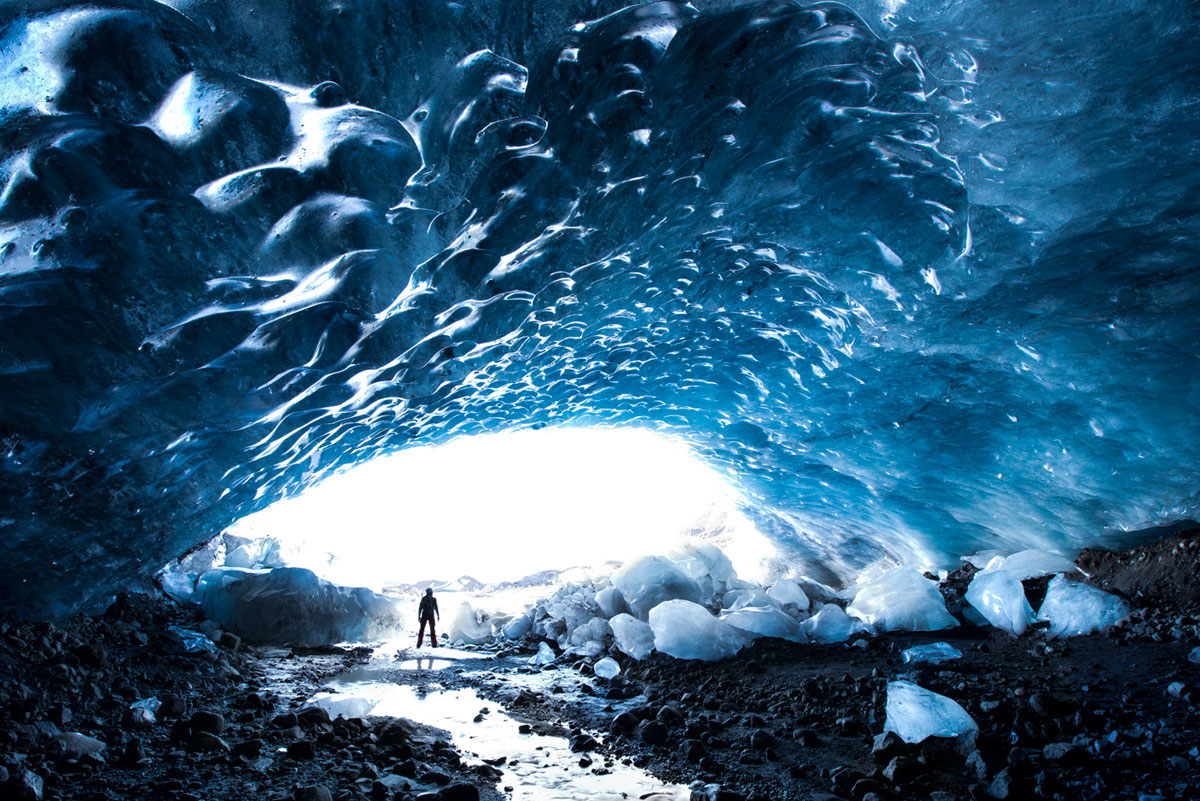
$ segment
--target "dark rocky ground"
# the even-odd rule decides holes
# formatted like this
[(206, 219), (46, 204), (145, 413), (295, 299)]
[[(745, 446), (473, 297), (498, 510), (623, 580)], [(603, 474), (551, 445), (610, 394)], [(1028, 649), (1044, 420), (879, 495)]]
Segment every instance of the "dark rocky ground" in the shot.
[[(611, 682), (591, 676), (587, 663), (555, 668), (524, 686), (493, 670), (532, 671), (521, 659), (480, 660), (472, 671), (409, 672), (404, 681), (475, 687), (540, 732), (565, 734), (598, 771), (617, 759), (643, 767), (666, 781), (695, 785), (694, 801), (858, 801), (984, 799), (1200, 799), (1200, 665), (1188, 658), (1200, 643), (1200, 531), (1186, 531), (1123, 554), (1087, 550), (1079, 560), (1096, 585), (1129, 597), (1138, 611), (1109, 633), (1051, 641), (1039, 630), (1019, 638), (967, 625), (937, 634), (896, 634), (833, 647), (762, 640), (733, 659), (717, 663), (686, 662), (657, 655), (639, 664), (620, 657), (624, 671)], [(331, 721), (319, 711), (298, 712), (301, 703), (331, 677), (365, 661), (368, 650), (275, 651), (245, 647), (229, 636), (220, 647), (189, 651), (173, 628), (194, 629), (203, 621), (167, 603), (133, 595), (98, 617), (79, 617), (60, 625), (0, 620), (0, 787), (10, 798), (103, 799), (417, 799), (499, 798), (493, 769), (468, 763), (436, 728), (382, 718)], [(905, 677), (962, 703), (980, 726), (979, 734), (909, 747), (882, 732), (887, 681)], [(964, 656), (943, 666), (914, 668), (901, 662), (900, 652), (913, 644), (950, 641)], [(959, 610), (970, 567), (943, 583), (949, 609)], [(154, 696), (163, 703), (152, 722), (131, 711), (131, 703)], [(1034, 605), (1046, 588), (1043, 580), (1026, 584)]]
[[(537, 720), (610, 734), (596, 748), (612, 757), (629, 760), (668, 781), (706, 784), (696, 799), (779, 801), (876, 801), (892, 799), (1132, 799), (1200, 799), (1200, 666), (1188, 658), (1200, 642), (1197, 566), (1200, 555), (1200, 532), (1194, 532), (1123, 554), (1089, 551), (1080, 560), (1097, 585), (1124, 595), (1140, 607), (1127, 622), (1106, 633), (1050, 641), (1039, 631), (1017, 639), (996, 630), (967, 626), (935, 634), (895, 634), (849, 646), (796, 645), (763, 639), (733, 659), (718, 663), (683, 662), (656, 654), (641, 664), (623, 660), (625, 670), (614, 682), (592, 679), (594, 692), (614, 698), (641, 693), (633, 710), (605, 709), (566, 694), (508, 694), (493, 684), (490, 692), (507, 701), (510, 711)], [(887, 681), (905, 677), (961, 703), (981, 727), (977, 735), (908, 747), (893, 736), (881, 737)], [(944, 639), (964, 653), (962, 660), (912, 670), (899, 656), (904, 647)], [(967, 568), (945, 585), (950, 607), (972, 569)], [(1028, 582), (1027, 593), (1039, 601), (1047, 582)]]
[[(442, 731), (405, 721), (377, 718), (332, 721), (321, 709), (300, 710), (300, 704), (325, 680), (365, 660), (370, 649), (248, 649), (232, 635), (224, 635), (221, 646), (188, 650), (178, 629), (193, 630), (204, 621), (170, 603), (139, 596), (125, 596), (99, 617), (80, 616), (59, 625), (0, 620), (0, 796), (11, 800), (61, 799), (65, 801), (245, 799), (264, 801), (321, 801), (325, 799), (412, 799), (450, 801), (498, 798), (492, 779), (464, 765)], [(130, 704), (152, 697), (163, 704), (150, 717), (134, 710)]]

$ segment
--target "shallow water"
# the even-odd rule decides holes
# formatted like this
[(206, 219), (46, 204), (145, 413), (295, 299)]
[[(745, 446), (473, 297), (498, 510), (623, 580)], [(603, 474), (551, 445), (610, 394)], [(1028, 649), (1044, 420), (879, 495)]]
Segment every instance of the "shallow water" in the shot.
[[(394, 661), (378, 657), (367, 665), (348, 672), (328, 684), (334, 693), (321, 695), (323, 704), (345, 704), (352, 698), (366, 699), (374, 704), (369, 714), (407, 718), (449, 731), (454, 744), (468, 760), (506, 758), (506, 763), (498, 766), (503, 774), (497, 785), (516, 801), (573, 801), (586, 798), (601, 801), (635, 798), (662, 801), (683, 801), (691, 795), (687, 787), (663, 783), (633, 766), (607, 762), (598, 755), (588, 755), (593, 763), (585, 768), (579, 764), (583, 754), (573, 753), (564, 737), (519, 733), (520, 723), (505, 713), (501, 707), (470, 689), (448, 689), (437, 683), (418, 686), (387, 681), (388, 672), (431, 663), (442, 667), (419, 667), (423, 670), (444, 669), (466, 662), (479, 662), (481, 655), (438, 648), (442, 652), (436, 659), (422, 651), (415, 656)], [(540, 679), (544, 674), (527, 676), (513, 675), (513, 681), (526, 685), (525, 679)]]

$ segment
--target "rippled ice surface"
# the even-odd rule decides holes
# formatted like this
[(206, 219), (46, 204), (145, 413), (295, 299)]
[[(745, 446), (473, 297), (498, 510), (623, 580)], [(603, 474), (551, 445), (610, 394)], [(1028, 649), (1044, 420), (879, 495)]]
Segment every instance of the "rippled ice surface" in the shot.
[[(379, 657), (369, 665), (344, 674), (329, 684), (336, 694), (329, 699), (335, 702), (350, 697), (370, 699), (376, 704), (369, 714), (408, 718), (449, 731), (455, 746), (468, 757), (487, 759), (507, 757), (499, 787), (511, 786), (514, 801), (572, 801), (579, 798), (600, 801), (624, 801), (633, 797), (658, 801), (686, 801), (690, 793), (686, 787), (664, 784), (636, 768), (616, 763), (606, 768), (600, 755), (592, 755), (593, 765), (587, 768), (579, 767), (580, 754), (571, 752), (566, 738), (518, 733), (519, 723), (505, 713), (495, 702), (483, 699), (472, 689), (447, 689), (436, 683), (419, 686), (389, 682), (386, 677), (395, 667), (441, 670), (478, 655), (451, 651), (440, 658), (424, 655), (396, 663)], [(513, 676), (516, 683), (524, 677)], [(554, 670), (551, 677), (560, 678)]]

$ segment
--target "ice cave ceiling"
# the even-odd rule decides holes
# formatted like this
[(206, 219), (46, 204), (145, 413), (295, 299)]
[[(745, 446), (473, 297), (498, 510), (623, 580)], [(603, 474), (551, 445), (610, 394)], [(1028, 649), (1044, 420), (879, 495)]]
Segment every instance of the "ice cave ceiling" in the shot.
[(0, 6), (0, 531), (5, 547), (0, 605), (45, 614), (97, 599), (243, 516), (342, 467), (400, 448), (480, 432), (548, 425), (642, 426), (682, 437), (739, 484), (757, 521), (814, 574), (845, 576), (880, 557), (932, 564), (978, 548), (1073, 547), (1196, 512), (1200, 438), (1200, 55), (1194, 2), (871, 0), (843, 5), (774, 1), (623, 4), (604, 0), (292, 0), (286, 3), (25, 0)]

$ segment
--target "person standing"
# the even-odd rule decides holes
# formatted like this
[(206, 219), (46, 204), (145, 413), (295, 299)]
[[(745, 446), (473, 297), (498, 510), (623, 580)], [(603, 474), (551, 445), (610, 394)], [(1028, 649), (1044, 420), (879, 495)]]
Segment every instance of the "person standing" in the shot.
[(429, 626), (431, 647), (437, 648), (435, 617), (441, 619), (437, 601), (433, 594), (432, 588), (427, 588), (424, 596), (421, 600), (419, 606), (419, 618), (420, 626), (417, 644), (418, 648), (422, 646), (426, 624)]

